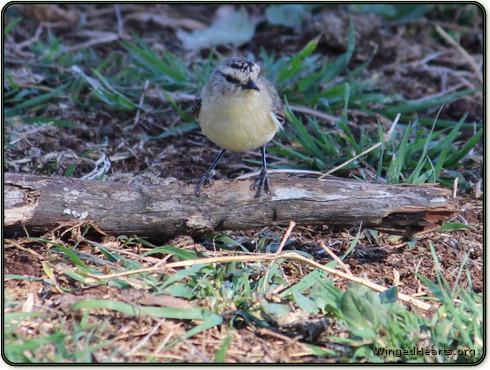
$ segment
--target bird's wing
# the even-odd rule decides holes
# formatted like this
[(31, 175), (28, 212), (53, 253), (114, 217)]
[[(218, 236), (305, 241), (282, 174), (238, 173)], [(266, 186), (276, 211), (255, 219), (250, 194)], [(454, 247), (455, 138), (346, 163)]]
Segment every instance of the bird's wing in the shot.
[(197, 119), (198, 119), (200, 113), (201, 105), (201, 90), (196, 94), (191, 110), (191, 116), (192, 116)]
[(283, 129), (283, 126), (285, 122), (285, 113), (284, 106), (278, 93), (276, 89), (267, 79), (263, 78), (262, 80), (263, 84), (269, 93), (272, 99), (271, 113), (276, 122), (279, 129)]

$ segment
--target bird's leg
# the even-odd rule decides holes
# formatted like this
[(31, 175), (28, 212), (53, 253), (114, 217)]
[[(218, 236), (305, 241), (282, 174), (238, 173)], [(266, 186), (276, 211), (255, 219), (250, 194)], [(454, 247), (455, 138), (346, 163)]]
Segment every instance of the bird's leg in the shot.
[(261, 149), (263, 166), (259, 176), (252, 186), (251, 185), (251, 190), (253, 190), (257, 189), (257, 191), (254, 197), (258, 198), (262, 195), (262, 191), (266, 192), (267, 194), (271, 194), (270, 187), (270, 182), (267, 170), (266, 153), (265, 151), (266, 147), (265, 144)]
[(218, 162), (223, 155), (225, 153), (226, 149), (222, 149), (221, 151), (213, 162), (212, 164), (204, 174), (200, 180), (198, 184), (195, 189), (195, 194), (198, 198), (199, 197), (201, 189), (204, 186), (211, 183), (212, 179), (212, 172), (216, 166)]

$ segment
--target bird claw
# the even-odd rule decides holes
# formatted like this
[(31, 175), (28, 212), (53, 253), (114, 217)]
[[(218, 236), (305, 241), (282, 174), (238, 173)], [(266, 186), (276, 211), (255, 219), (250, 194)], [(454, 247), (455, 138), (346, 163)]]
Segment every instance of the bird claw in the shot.
[(198, 185), (195, 187), (195, 191), (194, 192), (196, 197), (199, 197), (201, 191), (204, 186), (211, 184), (212, 180), (212, 177), (210, 173), (206, 172), (203, 176), (199, 181)]
[(213, 171), (216, 166), (216, 165), (225, 152), (226, 150), (227, 149), (222, 149), (212, 164), (204, 174), (203, 176), (196, 187), (194, 192), (196, 197), (199, 197), (202, 187), (212, 183), (212, 181)]
[(254, 197), (257, 198), (261, 197), (263, 191), (268, 194), (270, 195), (271, 194), (270, 187), (270, 182), (267, 170), (263, 168), (259, 176), (255, 182), (251, 185), (250, 190), (254, 190), (257, 189), (257, 191)]

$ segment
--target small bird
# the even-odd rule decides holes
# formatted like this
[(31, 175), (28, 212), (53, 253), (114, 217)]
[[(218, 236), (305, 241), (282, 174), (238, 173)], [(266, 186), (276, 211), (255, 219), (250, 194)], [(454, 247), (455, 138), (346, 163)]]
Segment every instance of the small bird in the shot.
[(252, 186), (251, 190), (257, 189), (255, 198), (261, 197), (263, 191), (270, 194), (270, 182), (267, 170), (266, 155), (265, 149), (267, 144), (274, 136), (278, 129), (282, 129), (285, 120), (283, 104), (275, 87), (266, 79), (260, 75), (260, 67), (251, 60), (240, 57), (234, 57), (225, 60), (218, 65), (205, 85), (196, 96), (192, 110), (192, 115), (198, 119), (201, 129), (209, 140), (223, 148), (217, 157), (201, 179), (195, 189), (195, 195), (199, 196), (202, 187), (211, 183), (213, 170), (227, 149), (238, 153), (261, 148), (263, 166), (258, 178)]

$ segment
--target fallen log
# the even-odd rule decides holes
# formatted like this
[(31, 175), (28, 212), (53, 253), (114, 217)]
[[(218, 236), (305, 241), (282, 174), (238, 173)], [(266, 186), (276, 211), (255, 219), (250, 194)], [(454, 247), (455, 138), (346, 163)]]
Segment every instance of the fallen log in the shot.
[(271, 182), (273, 193), (255, 200), (249, 188), (251, 180), (214, 181), (211, 186), (204, 188), (199, 199), (194, 194), (194, 187), (181, 182), (172, 182), (163, 186), (148, 186), (60, 177), (48, 177), (16, 173), (4, 173), (4, 231), (11, 235), (15, 232), (23, 232), (24, 228), (33, 233), (45, 233), (59, 225), (85, 220), (90, 221), (103, 231), (113, 235), (127, 235), (136, 234), (142, 237), (167, 238), (179, 235), (197, 235), (220, 230), (242, 230), (275, 225), (288, 225), (291, 219), (300, 225), (331, 225), (356, 226), (360, 225), (392, 234), (408, 236), (437, 229), (446, 221), (458, 214), (459, 203), (451, 197), (451, 191), (434, 184), (412, 185), (382, 185), (335, 178), (320, 179), (273, 178)]

